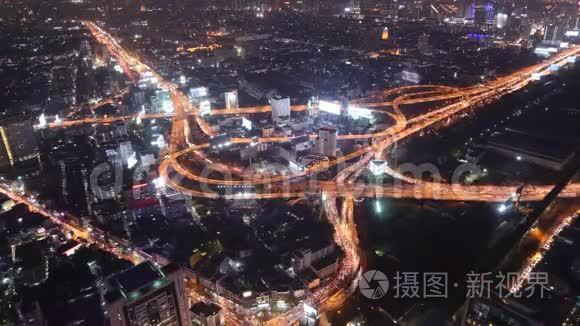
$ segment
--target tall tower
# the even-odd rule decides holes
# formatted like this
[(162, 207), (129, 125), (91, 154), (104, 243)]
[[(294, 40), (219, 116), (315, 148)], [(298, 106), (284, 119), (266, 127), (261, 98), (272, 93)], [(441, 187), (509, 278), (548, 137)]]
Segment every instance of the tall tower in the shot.
[(225, 95), (225, 103), (226, 109), (237, 109), (239, 108), (238, 95), (238, 91), (236, 90), (231, 90), (233, 91), (225, 92), (224, 97)]
[(316, 153), (328, 156), (336, 156), (336, 147), (337, 129), (333, 127), (327, 126), (329, 127), (320, 127), (318, 134), (318, 138), (315, 143), (314, 150)]
[(485, 25), (487, 18), (486, 5), (485, 0), (476, 0), (475, 4), (474, 13), (474, 22), (475, 24), (480, 26)]
[(457, 14), (457, 18), (467, 19), (468, 18), (473, 18), (474, 14), (474, 7), (475, 5), (473, 0), (459, 0), (459, 8)]

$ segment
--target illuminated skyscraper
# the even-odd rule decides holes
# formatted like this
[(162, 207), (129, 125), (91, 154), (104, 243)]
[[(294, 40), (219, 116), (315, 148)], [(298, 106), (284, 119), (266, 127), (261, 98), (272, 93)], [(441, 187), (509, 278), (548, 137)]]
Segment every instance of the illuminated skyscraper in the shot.
[(12, 117), (0, 120), (0, 135), (2, 142), (0, 145), (0, 167), (14, 166), (21, 162), (39, 158), (39, 150), (31, 120), (25, 117)]
[(269, 100), (272, 107), (272, 120), (278, 121), (290, 118), (291, 111), (290, 106), (290, 98), (286, 97), (287, 98), (276, 97)]
[(422, 33), (419, 37), (418, 39), (417, 48), (419, 52), (419, 53), (424, 54), (428, 52), (429, 52), (430, 48), (429, 39), (429, 34), (425, 33)]
[(324, 155), (329, 156), (336, 156), (336, 147), (337, 129), (332, 127), (320, 127), (318, 134), (318, 138), (316, 141), (314, 148), (314, 152)]
[(238, 95), (238, 91), (236, 90), (231, 90), (233, 91), (225, 92), (225, 105), (226, 109), (237, 109), (239, 108)]

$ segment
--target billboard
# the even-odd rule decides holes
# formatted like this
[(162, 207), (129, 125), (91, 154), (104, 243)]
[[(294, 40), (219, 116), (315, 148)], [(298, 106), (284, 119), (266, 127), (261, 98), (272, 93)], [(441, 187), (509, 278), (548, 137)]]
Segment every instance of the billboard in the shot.
[(352, 119), (359, 119), (363, 118), (365, 119), (372, 120), (373, 116), (371, 111), (367, 108), (349, 107), (348, 111), (349, 115)]
[(319, 110), (322, 111), (330, 113), (336, 115), (340, 115), (341, 111), (341, 107), (339, 104), (331, 102), (325, 101), (320, 101), (319, 104)]
[(242, 120), (242, 127), (248, 130), (251, 130), (252, 128), (252, 122), (249, 120), (243, 117)]

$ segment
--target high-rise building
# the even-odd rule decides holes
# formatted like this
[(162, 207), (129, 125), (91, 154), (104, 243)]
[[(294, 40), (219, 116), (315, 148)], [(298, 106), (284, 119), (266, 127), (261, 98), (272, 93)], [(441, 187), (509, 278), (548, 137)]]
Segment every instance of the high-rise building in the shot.
[(239, 108), (238, 95), (238, 91), (236, 90), (231, 90), (233, 91), (225, 92), (225, 103), (226, 109), (237, 109)]
[(283, 97), (275, 97), (270, 99), (270, 103), (272, 108), (272, 120), (276, 121), (280, 121), (289, 118), (291, 114), (290, 103), (290, 97), (281, 98)]
[(486, 21), (485, 0), (476, 0), (474, 8), (474, 23), (477, 25), (483, 25), (487, 22)]
[(21, 162), (23, 162), (34, 159), (39, 159), (39, 152), (32, 121), (26, 117), (20, 116), (18, 117), (13, 117), (0, 120), (0, 135), (2, 142), (0, 145), (0, 167), (14, 166)]
[(412, 12), (413, 18), (417, 18), (418, 19), (423, 17), (423, 9), (424, 5), (423, 0), (412, 0), (411, 3)]
[(34, 286), (43, 283), (49, 277), (49, 269), (48, 260), (45, 253), (45, 248), (46, 242), (42, 240), (34, 241), (23, 243), (13, 244), (11, 249), (12, 251), (12, 261), (17, 266), (19, 282), (27, 286)]
[(329, 156), (336, 156), (336, 147), (337, 129), (333, 127), (327, 126), (329, 127), (320, 127), (318, 134), (318, 138), (315, 143), (314, 150), (315, 153), (324, 155)]
[(463, 18), (461, 19), (473, 18), (474, 14), (474, 4), (473, 0), (460, 0), (458, 6), (457, 18)]
[(318, 97), (313, 96), (308, 100), (307, 107), (308, 116), (314, 118), (318, 117), (320, 112), (319, 111), (319, 102)]
[(418, 38), (417, 49), (420, 52), (418, 53), (424, 54), (430, 51), (429, 36), (430, 35), (426, 33), (422, 33)]
[(558, 25), (549, 25), (545, 27), (544, 37), (544, 41), (550, 41), (555, 42), (561, 40), (563, 35), (563, 30), (562, 26)]
[(106, 310), (111, 326), (144, 326), (149, 325), (180, 326), (191, 325), (189, 310), (187, 306), (186, 291), (183, 273), (177, 265), (170, 264), (159, 269), (149, 262), (145, 262), (110, 277), (106, 280), (107, 292), (105, 296), (106, 304)]
[(76, 214), (85, 214), (89, 208), (88, 189), (88, 173), (84, 162), (80, 160), (80, 156), (71, 156), (58, 161), (60, 172), (61, 190), (61, 198), (63, 202), (69, 210)]

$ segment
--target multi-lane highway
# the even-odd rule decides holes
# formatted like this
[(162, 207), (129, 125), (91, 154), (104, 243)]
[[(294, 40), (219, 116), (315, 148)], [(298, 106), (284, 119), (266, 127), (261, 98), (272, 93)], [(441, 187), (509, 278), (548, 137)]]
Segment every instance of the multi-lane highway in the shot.
[[(209, 145), (204, 139), (199, 142), (189, 139), (190, 128), (196, 128), (208, 136), (214, 136), (212, 128), (199, 113), (199, 109), (190, 104), (187, 97), (178, 86), (167, 81), (148, 66), (120, 46), (114, 37), (92, 22), (85, 22), (88, 28), (98, 41), (106, 46), (130, 79), (136, 80), (140, 74), (147, 72), (158, 78), (160, 87), (170, 91), (175, 110), (174, 114), (145, 115), (141, 117), (155, 117), (172, 118), (172, 129), (169, 144), (169, 153), (160, 165), (160, 173), (167, 186), (189, 195), (210, 198), (225, 197), (231, 199), (263, 199), (301, 197), (309, 193), (322, 194), (321, 199), (329, 220), (335, 228), (335, 240), (345, 253), (338, 277), (312, 294), (308, 299), (323, 310), (338, 307), (355, 287), (359, 268), (359, 262), (356, 229), (353, 217), (354, 206), (353, 199), (358, 197), (428, 198), (442, 200), (489, 201), (503, 201), (515, 191), (516, 186), (498, 186), (494, 185), (474, 186), (455, 185), (422, 180), (405, 175), (401, 172), (389, 168), (385, 171), (403, 182), (393, 185), (372, 185), (355, 183), (359, 174), (373, 157), (380, 156), (395, 143), (422, 132), (461, 113), (480, 109), (505, 95), (525, 87), (532, 79), (532, 75), (542, 75), (550, 73), (550, 65), (564, 66), (570, 57), (578, 54), (580, 47), (571, 47), (538, 64), (520, 70), (484, 84), (460, 89), (433, 85), (408, 86), (374, 93), (365, 98), (351, 101), (353, 106), (369, 108), (389, 115), (395, 121), (389, 128), (369, 134), (351, 135), (339, 135), (338, 140), (371, 139), (372, 144), (325, 163), (312, 166), (298, 173), (279, 176), (243, 174), (243, 168), (214, 162), (205, 152)], [(302, 180), (337, 165), (359, 158), (351, 167), (341, 170), (333, 181)], [(405, 117), (401, 106), (419, 103), (435, 103), (435, 108), (415, 117)], [(212, 115), (250, 114), (270, 112), (271, 108), (267, 106), (249, 108), (213, 110)], [(219, 194), (205, 185), (220, 186), (233, 189), (237, 186), (259, 186), (260, 192), (233, 193), (224, 195)], [(64, 121), (58, 126), (72, 126), (83, 123), (109, 123), (116, 120), (136, 118), (134, 116), (126, 116)], [(551, 189), (550, 185), (536, 187), (524, 193), (521, 200), (539, 200)], [(210, 178), (203, 175), (192, 162), (227, 175), (236, 175), (236, 179)], [(575, 197), (580, 189), (580, 184), (568, 186), (561, 195)], [(289, 137), (259, 138), (258, 142), (287, 142)], [(232, 144), (249, 144), (256, 140), (234, 137)], [(291, 319), (294, 314), (293, 310), (271, 322)], [(343, 205), (340, 212), (336, 205), (336, 197), (343, 197)], [(293, 106), (293, 111), (304, 111), (305, 105)], [(191, 116), (195, 125), (189, 126)]]
[[(533, 74), (550, 74), (550, 65), (556, 64), (562, 66), (567, 64), (567, 57), (577, 55), (579, 48), (572, 48), (558, 54), (546, 61), (482, 85), (463, 89), (446, 88), (434, 86), (435, 90), (425, 91), (431, 86), (418, 86), (380, 92), (368, 98), (356, 101), (356, 105), (371, 106), (375, 104), (391, 106), (392, 111), (386, 113), (391, 115), (395, 122), (392, 127), (372, 134), (350, 135), (338, 135), (337, 140), (370, 138), (374, 140), (373, 145), (354, 151), (324, 164), (318, 164), (296, 173), (288, 175), (256, 175), (240, 179), (210, 178), (203, 176), (201, 172), (189, 167), (181, 157), (193, 152), (200, 154), (202, 150), (209, 147), (207, 143), (195, 145), (177, 152), (172, 152), (161, 166), (161, 172), (169, 186), (193, 196), (215, 198), (221, 196), (212, 191), (184, 187), (184, 183), (176, 182), (169, 172), (175, 173), (182, 179), (190, 180), (202, 185), (218, 185), (232, 187), (248, 185), (252, 186), (287, 182), (286, 186), (268, 188), (283, 190), (249, 194), (243, 193), (244, 198), (280, 198), (299, 197), (307, 193), (319, 193), (323, 190), (335, 196), (353, 196), (412, 198), (449, 200), (503, 201), (515, 190), (516, 186), (496, 186), (492, 185), (474, 186), (452, 185), (425, 181), (405, 176), (401, 173), (388, 168), (386, 172), (405, 182), (398, 185), (380, 186), (356, 184), (343, 184), (339, 182), (304, 182), (302, 189), (299, 182), (290, 184), (290, 180), (306, 177), (359, 157), (364, 157), (367, 162), (372, 158), (367, 153), (379, 155), (395, 143), (420, 132), (459, 113), (480, 108), (485, 104), (496, 100), (504, 95), (521, 89), (531, 81)], [(409, 104), (446, 101), (452, 99), (457, 100), (440, 108), (408, 120), (401, 112), (400, 107)], [(538, 200), (551, 188), (547, 185), (524, 193), (523, 200)], [(261, 138), (258, 142), (280, 142), (289, 141), (287, 137)], [(564, 192), (563, 196), (575, 196), (579, 187), (572, 185)], [(236, 175), (241, 168), (221, 168), (221, 172), (227, 175)], [(391, 101), (369, 102), (364, 101), (380, 99), (393, 94), (401, 94)], [(251, 143), (251, 139), (235, 138), (231, 143), (238, 144)], [(225, 198), (240, 198), (240, 194), (230, 193)], [(408, 93), (417, 89), (422, 91), (415, 93)]]

